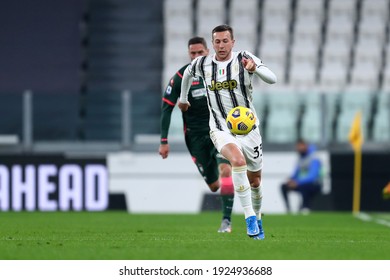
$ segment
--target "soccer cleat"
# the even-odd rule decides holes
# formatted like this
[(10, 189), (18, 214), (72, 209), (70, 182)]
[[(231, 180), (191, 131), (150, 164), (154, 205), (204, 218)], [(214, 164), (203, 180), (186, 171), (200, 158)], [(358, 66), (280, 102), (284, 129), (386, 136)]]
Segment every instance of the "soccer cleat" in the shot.
[(223, 219), (221, 223), (221, 225), (219, 229), (218, 230), (219, 233), (230, 233), (232, 232), (231, 221), (230, 221), (227, 219)]
[(250, 236), (251, 239), (258, 240), (262, 240), (265, 238), (261, 238), (260, 234), (255, 236)]
[(257, 221), (259, 229), (259, 236), (258, 234), (259, 239), (263, 240), (265, 237), (265, 235), (262, 224), (262, 220), (261, 219)]
[(260, 233), (257, 221), (256, 216), (251, 216), (247, 218), (246, 219), (247, 231), (247, 235), (252, 238), (256, 236)]

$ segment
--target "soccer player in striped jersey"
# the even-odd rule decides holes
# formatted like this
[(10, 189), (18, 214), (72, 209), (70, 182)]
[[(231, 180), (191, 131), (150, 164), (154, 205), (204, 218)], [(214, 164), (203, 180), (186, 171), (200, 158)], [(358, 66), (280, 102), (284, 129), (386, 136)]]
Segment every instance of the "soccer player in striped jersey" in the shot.
[(188, 93), (193, 77), (202, 77), (206, 84), (207, 96), (210, 113), (209, 125), (211, 138), (218, 151), (231, 163), (234, 188), (244, 210), (248, 236), (254, 239), (260, 240), (265, 238), (261, 216), (262, 193), (261, 188), (262, 153), (262, 140), (259, 128), (259, 118), (257, 117), (257, 123), (254, 129), (246, 135), (233, 135), (229, 130), (226, 124), (227, 113), (236, 106), (243, 106), (249, 108), (256, 114), (252, 101), (252, 79), (257, 76), (271, 85), (277, 81), (275, 74), (263, 64), (261, 60), (248, 51), (233, 52), (234, 42), (233, 29), (227, 25), (221, 25), (214, 28), (212, 32), (212, 41), (215, 54), (199, 57), (192, 62), (183, 73), (182, 90), (178, 105), (183, 112), (188, 111), (191, 105), (188, 98)]
[[(200, 173), (208, 185), (212, 192), (217, 192), (220, 188), (223, 215), (221, 225), (217, 232), (231, 232), (231, 216), (234, 198), (234, 191), (231, 173), (231, 168), (229, 162), (218, 153), (210, 138), (208, 125), (209, 121), (209, 112), (207, 102), (206, 92), (202, 78), (196, 77), (191, 80), (188, 90), (188, 97), (192, 105), (191, 109), (183, 113), (185, 141), (187, 147)], [(161, 140), (159, 149), (159, 153), (163, 159), (167, 158), (169, 153), (168, 134), (172, 112), (180, 95), (182, 75), (188, 64), (180, 69), (171, 79), (163, 95), (162, 101), (161, 130)], [(199, 56), (208, 54), (208, 50), (206, 42), (202, 37), (194, 37), (189, 40), (188, 45), (188, 50), (191, 61)]]

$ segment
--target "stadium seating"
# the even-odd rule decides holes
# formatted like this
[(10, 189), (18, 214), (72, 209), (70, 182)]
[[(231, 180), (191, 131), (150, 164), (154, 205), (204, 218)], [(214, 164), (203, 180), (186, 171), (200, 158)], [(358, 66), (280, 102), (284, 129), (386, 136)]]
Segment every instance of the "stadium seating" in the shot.
[[(258, 49), (259, 56), (263, 61), (267, 65), (273, 70), (275, 68), (279, 69), (279, 64), (282, 69), (283, 73), (285, 68), (287, 55), (286, 40), (271, 39), (263, 42), (260, 46), (259, 51)], [(284, 81), (284, 79), (280, 77), (285, 75), (280, 74), (278, 77), (279, 82)]]
[[(385, 142), (388, 137), (388, 95), (390, 88), (390, 0), (169, 0), (133, 1), (112, 0), (108, 1), (86, 1), (84, 14), (78, 9), (77, 21), (82, 17), (80, 38), (76, 35), (65, 42), (57, 52), (43, 54), (56, 56), (52, 62), (67, 58), (69, 63), (57, 68), (61, 71), (79, 67), (81, 75), (74, 75), (71, 81), (57, 74), (47, 83), (58, 87), (71, 86), (81, 93), (71, 96), (59, 92), (56, 103), (51, 95), (46, 98), (35, 89), (33, 119), (35, 140), (73, 140), (79, 138), (85, 140), (118, 140), (121, 136), (121, 92), (128, 89), (133, 92), (133, 104), (143, 104), (132, 108), (133, 119), (136, 115), (148, 115), (134, 126), (134, 133), (158, 133), (161, 93), (172, 75), (189, 60), (187, 50), (188, 39), (195, 35), (204, 36), (212, 53), (211, 31), (217, 24), (228, 23), (234, 27), (236, 41), (235, 50), (249, 50), (259, 57), (278, 77), (277, 85), (269, 85), (254, 77), (254, 86), (261, 94), (254, 96), (254, 104), (267, 128), (267, 140), (282, 143), (290, 141), (300, 134), (315, 141), (319, 141), (323, 130), (330, 132), (328, 140), (345, 141), (346, 132), (354, 113), (358, 109), (363, 110), (367, 140)], [(13, 95), (9, 92), (1, 92), (0, 110), (8, 117), (0, 121), (0, 133), (17, 134), (22, 140), (22, 95)], [(322, 128), (323, 117), (318, 104), (319, 95), (326, 97), (326, 127)], [(17, 78), (14, 82), (7, 75), (17, 77), (14, 67), (3, 79), (4, 84), (21, 83), (25, 88), (29, 85)], [(11, 65), (17, 65), (7, 53), (12, 47), (4, 44), (1, 58)], [(293, 130), (289, 137), (276, 129), (290, 124)], [(31, 70), (28, 78), (36, 87), (39, 81)], [(10, 23), (5, 30), (10, 34), (14, 31), (20, 31), (20, 26), (13, 27)], [(49, 36), (57, 46), (65, 38)], [(28, 51), (34, 50), (28, 44), (23, 43), (18, 48)], [(173, 121), (172, 132), (182, 133)], [(75, 15), (74, 10), (64, 10), (63, 15)], [(53, 111), (59, 112), (58, 118), (49, 118)], [(48, 4), (42, 11), (50, 11)], [(58, 56), (65, 49), (66, 56)], [(286, 95), (274, 93), (282, 90)], [(26, 67), (36, 67), (31, 62)], [(299, 98), (302, 90), (305, 98)], [(50, 107), (51, 102), (59, 104)]]
[(322, 128), (321, 123), (322, 113), (322, 104), (321, 95), (317, 92), (313, 92), (307, 91), (309, 92), (303, 92), (299, 93), (300, 98), (301, 100), (303, 113), (301, 121), (301, 137), (311, 142), (317, 143), (321, 141), (322, 137)]
[(81, 125), (83, 132), (82, 138), (86, 140), (111, 141), (119, 141), (121, 138), (121, 114), (122, 110), (121, 103), (121, 95), (117, 92), (92, 92), (85, 97), (85, 116)]
[(177, 107), (175, 107), (172, 112), (171, 119), (170, 127), (168, 136), (169, 140), (175, 140), (184, 139), (183, 128), (183, 123), (182, 114), (179, 108)]
[(389, 92), (390, 90), (390, 44), (387, 44), (386, 48), (385, 49), (386, 51), (386, 55), (384, 68), (382, 74), (382, 82), (381, 87), (380, 85), (381, 90)]
[(297, 123), (296, 115), (291, 112), (287, 111), (283, 111), (271, 110), (269, 115), (268, 115), (266, 128), (265, 129), (265, 140), (272, 143), (291, 143), (296, 141), (298, 135), (296, 127)]
[(377, 89), (379, 85), (378, 82), (380, 70), (378, 66), (374, 62), (370, 61), (355, 61), (355, 65), (352, 69), (351, 74), (351, 82), (349, 85), (350, 88), (369, 91), (373, 91)]
[(312, 15), (317, 16), (318, 19), (323, 17), (324, 13), (324, 10), (325, 0), (298, 0), (297, 3), (296, 11), (297, 17), (299, 17), (307, 15)]
[(348, 69), (346, 64), (341, 61), (337, 61), (325, 60), (320, 71), (320, 88), (325, 91), (329, 91), (338, 92), (346, 87), (347, 81), (347, 77)]
[(318, 15), (317, 13), (307, 14), (305, 13), (300, 16), (295, 20), (294, 29), (294, 39), (295, 41), (299, 41), (303, 39), (308, 38), (315, 42), (319, 42), (321, 41), (322, 33), (321, 33), (323, 21), (323, 16), (322, 14)]
[(350, 91), (345, 91), (340, 96), (340, 115), (338, 119), (336, 136), (336, 140), (340, 142), (345, 142), (348, 138), (349, 129), (351, 125), (353, 119), (357, 112), (361, 111), (363, 122), (362, 120), (363, 133), (365, 138), (367, 139), (368, 131), (368, 121), (372, 113), (372, 109), (373, 95), (368, 93), (364, 91), (360, 92)]
[(350, 41), (348, 42), (352, 42), (354, 34), (354, 27), (355, 19), (351, 18), (349, 14), (330, 14), (328, 18), (328, 22), (326, 28), (326, 42), (329, 42), (330, 40), (343, 38), (344, 39)]
[(352, 46), (352, 42), (348, 40), (345, 40), (345, 38), (332, 38), (332, 40), (330, 40), (324, 45), (323, 50), (323, 62), (325, 63), (331, 61), (336, 61), (341, 62), (346, 65), (350, 64), (349, 63), (351, 52)]
[[(242, 1), (240, 0), (230, 0), (230, 4), (228, 13), (231, 25), (232, 25), (235, 29), (237, 25), (240, 25), (240, 20), (244, 20), (247, 18), (252, 19), (252, 23), (257, 23), (257, 21), (253, 19), (259, 19), (259, 18), (261, 11), (259, 8), (260, 1), (258, 0), (246, 0), (244, 6)], [(249, 25), (248, 30), (252, 30), (253, 27)]]
[(259, 10), (259, 0), (249, 0), (245, 1), (245, 5), (242, 4), (242, 1), (238, 0), (230, 0), (230, 8), (228, 12), (229, 23), (234, 29), (234, 35), (236, 40), (235, 47), (236, 50), (247, 50), (255, 54), (257, 45), (258, 33), (258, 19), (260, 19), (261, 10)]
[(321, 142), (322, 138), (321, 113), (321, 111), (311, 110), (308, 111), (304, 113), (302, 120), (301, 133), (302, 138), (308, 141), (313, 143), (317, 143)]
[(164, 23), (164, 47), (162, 83), (163, 89), (172, 75), (181, 67), (188, 62), (187, 44), (189, 39), (193, 36), (193, 32), (194, 28), (193, 23), (193, 19), (194, 15), (193, 10), (193, 0), (165, 0), (163, 14), (165, 20)]
[(340, 98), (341, 94), (340, 93), (330, 92), (326, 92), (328, 93), (324, 94), (326, 104), (325, 105), (325, 110), (326, 110), (324, 118), (325, 118), (325, 124), (326, 126), (324, 127), (326, 134), (327, 140), (331, 141), (335, 140), (336, 129), (338, 117), (339, 117), (340, 109)]
[(341, 94), (340, 95), (340, 108), (342, 112), (350, 112), (354, 113), (359, 110), (361, 111), (363, 115), (367, 116), (370, 115), (372, 109), (373, 95), (368, 93), (364, 91), (358, 92), (357, 92), (353, 90), (349, 91), (345, 91)]
[(316, 82), (316, 62), (306, 61), (302, 61), (298, 59), (296, 60), (291, 62), (290, 77), (290, 84), (293, 88), (295, 90), (307, 90), (314, 87)]
[(340, 15), (340, 14), (349, 16), (350, 18), (355, 17), (356, 13), (357, 5), (357, 0), (341, 0), (343, 1), (335, 0), (329, 0), (329, 14), (336, 15)]
[(4, 93), (0, 94), (0, 110), (4, 116), (8, 116), (6, 117), (0, 118), (0, 134), (5, 135), (17, 135), (19, 139), (22, 139), (22, 121), (23, 111), (22, 107), (23, 101), (23, 95), (19, 93), (9, 92), (11, 93)]
[(376, 142), (390, 142), (390, 96), (389, 92), (379, 92), (376, 96), (376, 114), (374, 115), (372, 133), (372, 140)]
[[(254, 78), (255, 90), (262, 92), (261, 97), (254, 99), (255, 106), (264, 119), (268, 141), (288, 141), (288, 137), (271, 130), (273, 122), (277, 128), (284, 125), (278, 123), (277, 116), (290, 116), (294, 124), (293, 138), (300, 133), (306, 137), (318, 142), (324, 130), (328, 136), (327, 140), (345, 141), (345, 130), (350, 123), (352, 112), (356, 108), (349, 100), (371, 103), (372, 94), (378, 90), (390, 91), (390, 47), (388, 29), (390, 1), (383, 0), (249, 0), (244, 6), (240, 0), (221, 0), (215, 1), (195, 0), (196, 12), (194, 29), (208, 36), (213, 25), (228, 22), (235, 30), (236, 41), (235, 50), (246, 49), (259, 56), (268, 67), (277, 74), (278, 84), (270, 86)], [(295, 103), (290, 104), (288, 109), (284, 109), (285, 105), (279, 104), (272, 91), (283, 91), (292, 93), (316, 91), (325, 94), (326, 107), (325, 128), (322, 129), (322, 116), (317, 109), (309, 109), (302, 114)], [(374, 140), (375, 123), (380, 124), (382, 113), (372, 111), (371, 106), (367, 110), (363, 105), (365, 112), (366, 129), (371, 129)], [(305, 108), (317, 108), (319, 95), (304, 94), (308, 100), (302, 100)], [(170, 58), (171, 64), (175, 64), (175, 59)], [(355, 92), (355, 96), (347, 91)]]
[(376, 142), (383, 142), (388, 143), (390, 140), (390, 113), (388, 108), (385, 109), (380, 111), (375, 115), (374, 120), (372, 136), (372, 140)]
[(370, 18), (374, 19), (376, 18), (380, 18), (384, 21), (387, 21), (387, 19), (389, 11), (389, 4), (388, 0), (363, 0), (361, 6), (361, 17), (364, 18)]
[(253, 104), (257, 113), (258, 117), (259, 117), (261, 122), (266, 118), (267, 109), (268, 103), (268, 98), (267, 100), (268, 94), (265, 93), (261, 91), (256, 91), (254, 92), (253, 93)]
[(357, 63), (364, 61), (363, 62), (367, 61), (372, 62), (377, 65), (380, 65), (382, 60), (382, 54), (383, 44), (377, 40), (369, 39), (362, 34), (359, 40), (355, 45), (354, 56), (355, 54), (354, 61)]
[(379, 111), (388, 109), (389, 107), (390, 109), (390, 96), (389, 92), (379, 92), (377, 95), (376, 109)]
[(267, 40), (271, 40), (275, 38), (275, 37), (286, 42), (287, 42), (289, 37), (290, 23), (290, 15), (276, 14), (272, 16), (271, 14), (267, 14), (267, 10), (264, 10), (264, 16), (262, 20), (262, 42), (265, 42)]
[(253, 53), (255, 53), (257, 41), (257, 22), (251, 18), (247, 17), (239, 18), (234, 16), (231, 20), (231, 25), (235, 27), (234, 32), (234, 36), (236, 41), (234, 49), (239, 50), (247, 50)]
[(192, 10), (193, 6), (193, 1), (191, 0), (165, 0), (164, 3), (164, 18), (169, 21), (169, 17), (182, 17), (186, 16), (190, 18), (191, 20), (192, 16), (190, 12)]
[(72, 140), (76, 140), (77, 138), (79, 119), (79, 95), (72, 93), (60, 93), (54, 94), (34, 93), (32, 98), (33, 112), (33, 122), (34, 130), (33, 132), (34, 140), (45, 141)]
[(268, 17), (272, 17), (270, 18), (277, 16), (283, 18), (289, 18), (291, 13), (292, 0), (264, 0), (263, 4), (264, 14)]
[(196, 16), (197, 24), (197, 35), (204, 37), (209, 43), (211, 40), (211, 32), (214, 27), (222, 24), (226, 23), (226, 9), (225, 0), (215, 0), (211, 1), (207, 0), (198, 0), (197, 3), (198, 3)]
[(366, 14), (365, 16), (364, 13), (359, 22), (358, 27), (359, 36), (359, 40), (365, 39), (366, 40), (373, 40), (377, 41), (378, 44), (382, 44), (385, 40), (386, 36), (386, 29), (387, 19), (377, 16), (370, 16)]
[(318, 40), (310, 37), (311, 38), (304, 39), (295, 37), (294, 43), (291, 48), (291, 59), (292, 63), (298, 63), (304, 61), (312, 63), (314, 65), (316, 65), (318, 60), (319, 52), (319, 47)]
[[(299, 113), (301, 109), (301, 100), (294, 93), (280, 91), (269, 88), (268, 90), (264, 90), (262, 100), (264, 103), (262, 110), (264, 111), (263, 116), (267, 118), (261, 120), (265, 126), (264, 132), (266, 141), (277, 143), (287, 143), (294, 142), (298, 136), (297, 125)], [(260, 100), (257, 100), (255, 104), (256, 108), (259, 106)], [(256, 94), (255, 98), (257, 98), (259, 94)]]

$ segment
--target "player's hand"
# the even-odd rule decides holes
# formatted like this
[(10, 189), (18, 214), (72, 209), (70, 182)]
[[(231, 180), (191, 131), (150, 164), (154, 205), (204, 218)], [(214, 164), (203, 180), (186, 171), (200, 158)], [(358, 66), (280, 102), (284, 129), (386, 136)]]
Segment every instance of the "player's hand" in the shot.
[(253, 59), (242, 58), (242, 63), (244, 67), (247, 71), (252, 73), (255, 72), (257, 66)]
[(170, 148), (169, 145), (170, 144), (160, 144), (159, 149), (159, 153), (163, 159), (167, 158), (169, 153)]
[(182, 112), (186, 112), (190, 106), (191, 106), (189, 102), (187, 100), (187, 103), (183, 103), (179, 102), (178, 105), (178, 106)]

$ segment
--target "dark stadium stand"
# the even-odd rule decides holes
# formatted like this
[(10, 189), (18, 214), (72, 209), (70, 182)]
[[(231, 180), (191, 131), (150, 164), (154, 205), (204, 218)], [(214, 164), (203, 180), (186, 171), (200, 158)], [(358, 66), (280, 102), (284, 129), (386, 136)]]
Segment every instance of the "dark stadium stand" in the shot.
[(33, 139), (36, 141), (50, 141), (54, 140), (71, 141), (77, 140), (77, 130), (79, 114), (79, 94), (59, 93), (54, 94), (50, 93), (45, 94), (41, 93), (34, 95), (32, 100), (33, 112), (32, 116), (33, 120)]
[(73, 0), (63, 1), (40, 0), (38, 5), (35, 1), (21, 0), (15, 1), (1, 1), (0, 6), (0, 98), (0, 134), (6, 134), (17, 135), (22, 140), (23, 122), (23, 92), (30, 89), (33, 93), (32, 99), (33, 111), (33, 125), (32, 136), (34, 140), (75, 140), (79, 105), (80, 71), (81, 52), (79, 23), (86, 1)]
[(111, 0), (113, 1), (89, 1), (86, 19), (87, 28), (85, 50), (85, 70), (86, 78), (82, 87), (83, 103), (82, 102), (83, 121), (80, 135), (83, 140), (120, 140), (121, 134), (121, 93), (125, 90), (131, 90), (133, 104), (138, 104), (133, 107), (132, 116), (148, 115), (148, 118), (141, 118), (140, 122), (134, 123), (133, 132), (138, 133), (146, 133), (155, 132), (158, 127), (156, 123), (159, 117), (161, 81), (163, 35), (162, 16), (162, 2), (157, 0), (137, 1)]
[(15, 1), (1, 1), (0, 8), (0, 93), (10, 91), (17, 91), (21, 92), (28, 89), (35, 91), (78, 93), (80, 82), (80, 68), (81, 54), (79, 25), (85, 2), (77, 0), (62, 1), (40, 0), (38, 5), (35, 1), (23, 0)]
[(90, 1), (88, 6), (87, 29), (86, 61), (88, 66), (86, 85), (88, 90), (108, 90), (121, 91), (126, 89), (135, 91), (144, 90), (160, 90), (162, 59), (162, 23), (162, 2), (157, 0), (138, 1), (111, 0), (113, 1)]
[(17, 135), (21, 140), (22, 136), (22, 100), (23, 98), (21, 93), (11, 92), (2, 92), (0, 95), (0, 111), (2, 116), (0, 119), (0, 134), (11, 135)]

